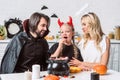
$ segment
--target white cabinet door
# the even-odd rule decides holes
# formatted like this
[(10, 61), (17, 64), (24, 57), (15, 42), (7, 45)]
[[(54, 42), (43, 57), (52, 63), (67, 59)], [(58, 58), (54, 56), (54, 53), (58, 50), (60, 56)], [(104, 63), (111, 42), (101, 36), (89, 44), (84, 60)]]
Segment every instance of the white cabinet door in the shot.
[(0, 64), (2, 59), (2, 58), (4, 54), (6, 46), (7, 46), (8, 42), (0, 42)]
[(109, 69), (112, 69), (120, 72), (120, 43), (112, 43), (110, 49), (110, 54), (108, 66)]

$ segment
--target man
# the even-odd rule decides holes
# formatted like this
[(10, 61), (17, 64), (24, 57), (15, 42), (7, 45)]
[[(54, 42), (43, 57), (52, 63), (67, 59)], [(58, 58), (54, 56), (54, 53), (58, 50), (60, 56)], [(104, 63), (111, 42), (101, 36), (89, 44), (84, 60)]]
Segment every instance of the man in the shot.
[(47, 65), (46, 61), (48, 58), (48, 54), (47, 52), (49, 48), (47, 41), (44, 38), (49, 32), (48, 28), (50, 24), (50, 19), (47, 15), (40, 13), (36, 12), (31, 15), (30, 19), (27, 19), (24, 24), (24, 27), (25, 31), (18, 34), (19, 35), (14, 36), (10, 43), (8, 45), (6, 49), (5, 54), (2, 60), (1, 64), (0, 73), (5, 74), (5, 73), (22, 72), (29, 70), (31, 71), (32, 69), (32, 65), (35, 64), (39, 64), (41, 68), (41, 70), (45, 70), (47, 69)]

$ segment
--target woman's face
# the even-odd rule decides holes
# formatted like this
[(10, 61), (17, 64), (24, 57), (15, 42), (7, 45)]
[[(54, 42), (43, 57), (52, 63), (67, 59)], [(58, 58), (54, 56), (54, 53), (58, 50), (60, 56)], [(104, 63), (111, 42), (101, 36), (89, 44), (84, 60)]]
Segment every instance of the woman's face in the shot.
[(87, 21), (82, 20), (81, 19), (82, 30), (84, 34), (90, 33), (89, 32), (88, 26), (90, 25), (86, 22)]
[(64, 25), (62, 25), (60, 29), (61, 29), (61, 39), (65, 40), (67, 42), (71, 42), (72, 38), (74, 34), (73, 30), (72, 32), (72, 27)]

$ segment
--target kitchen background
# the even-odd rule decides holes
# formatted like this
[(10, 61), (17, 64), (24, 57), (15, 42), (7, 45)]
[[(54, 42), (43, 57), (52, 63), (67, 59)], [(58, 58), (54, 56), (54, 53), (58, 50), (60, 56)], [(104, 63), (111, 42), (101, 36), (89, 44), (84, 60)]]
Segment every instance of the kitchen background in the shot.
[[(59, 18), (63, 21), (67, 21), (68, 20), (68, 16), (72, 16), (73, 17), (73, 21), (75, 28), (76, 32), (79, 32), (77, 33), (82, 34), (81, 26), (80, 23), (80, 19), (82, 15), (88, 12), (94, 12), (99, 16), (102, 26), (103, 31), (107, 34), (112, 31), (114, 31), (115, 26), (120, 25), (120, 0), (0, 0), (0, 25), (4, 25), (4, 21), (7, 20), (9, 20), (11, 18), (18, 18), (23, 21), (24, 20), (27, 18), (29, 18), (32, 13), (37, 11), (38, 12), (42, 12), (50, 16), (54, 14), (55, 14), (59, 17), (58, 18), (52, 18), (51, 16), (51, 20), (50, 31), (51, 31), (49, 35), (57, 35), (59, 30), (58, 24), (57, 23), (57, 19)], [(48, 9), (41, 10), (41, 8), (44, 6), (48, 7)]]
[[(68, 16), (72, 16), (73, 17), (73, 21), (75, 28), (75, 29), (78, 34), (82, 34), (81, 26), (80, 23), (80, 19), (83, 14), (90, 12), (95, 12), (98, 16), (99, 17), (101, 22), (102, 28), (105, 34), (111, 33), (111, 31), (116, 33), (115, 39), (111, 39), (110, 56), (108, 66), (108, 68), (115, 70), (120, 72), (120, 26), (115, 28), (115, 26), (116, 26), (120, 25), (120, 0), (0, 0), (0, 25), (4, 25), (4, 22), (9, 20), (10, 18), (22, 20), (22, 21), (30, 17), (31, 14), (35, 12), (41, 12), (47, 14), (51, 19), (50, 31), (51, 31), (49, 35), (48, 34), (49, 41), (48, 41), (50, 46), (54, 44), (55, 41), (58, 41), (58, 39), (51, 39), (50, 35), (55, 37), (58, 38), (58, 34), (59, 28), (57, 22), (58, 19), (59, 18), (63, 21), (68, 21)], [(6, 47), (10, 40), (11, 39), (7, 39), (5, 40), (0, 40), (0, 42), (0, 63), (2, 58)], [(14, 28), (9, 30), (13, 32), (11, 33), (15, 33), (17, 30), (17, 28)], [(0, 28), (0, 34), (0, 39), (3, 39), (4, 37), (1, 38), (1, 34), (3, 34), (1, 31), (3, 31), (4, 32), (2, 28)], [(57, 18), (55, 17), (50, 17), (54, 14), (58, 15), (57, 16), (58, 18)], [(48, 7), (48, 9), (42, 9), (43, 5), (44, 6)], [(14, 23), (12, 26), (16, 27), (16, 25)], [(111, 34), (111, 37), (113, 37), (113, 34)], [(78, 40), (80, 38), (78, 38), (74, 40)], [(77, 37), (76, 35), (75, 37)]]

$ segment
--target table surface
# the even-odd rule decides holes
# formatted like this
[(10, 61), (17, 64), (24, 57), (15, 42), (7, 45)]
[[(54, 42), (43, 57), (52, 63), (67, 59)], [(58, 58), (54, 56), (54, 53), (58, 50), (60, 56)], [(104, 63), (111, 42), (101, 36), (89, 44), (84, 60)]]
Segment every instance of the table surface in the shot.
[[(69, 77), (67, 78), (61, 77), (60, 80), (90, 80), (90, 77), (91, 71), (85, 71), (81, 72), (72, 74), (69, 75), (71, 76), (75, 76), (75, 78), (71, 78)], [(0, 75), (1, 79), (2, 80), (25, 80), (24, 75), (26, 74), (24, 73), (13, 73), (11, 74), (2, 74)], [(115, 80), (120, 79), (120, 72), (117, 72), (113, 70), (109, 70), (108, 69), (107, 74), (103, 75), (100, 75), (100, 80)], [(45, 72), (40, 72), (40, 76), (47, 75), (47, 74), (46, 70)], [(40, 80), (44, 80), (44, 78), (39, 78), (41, 79), (37, 79)]]

